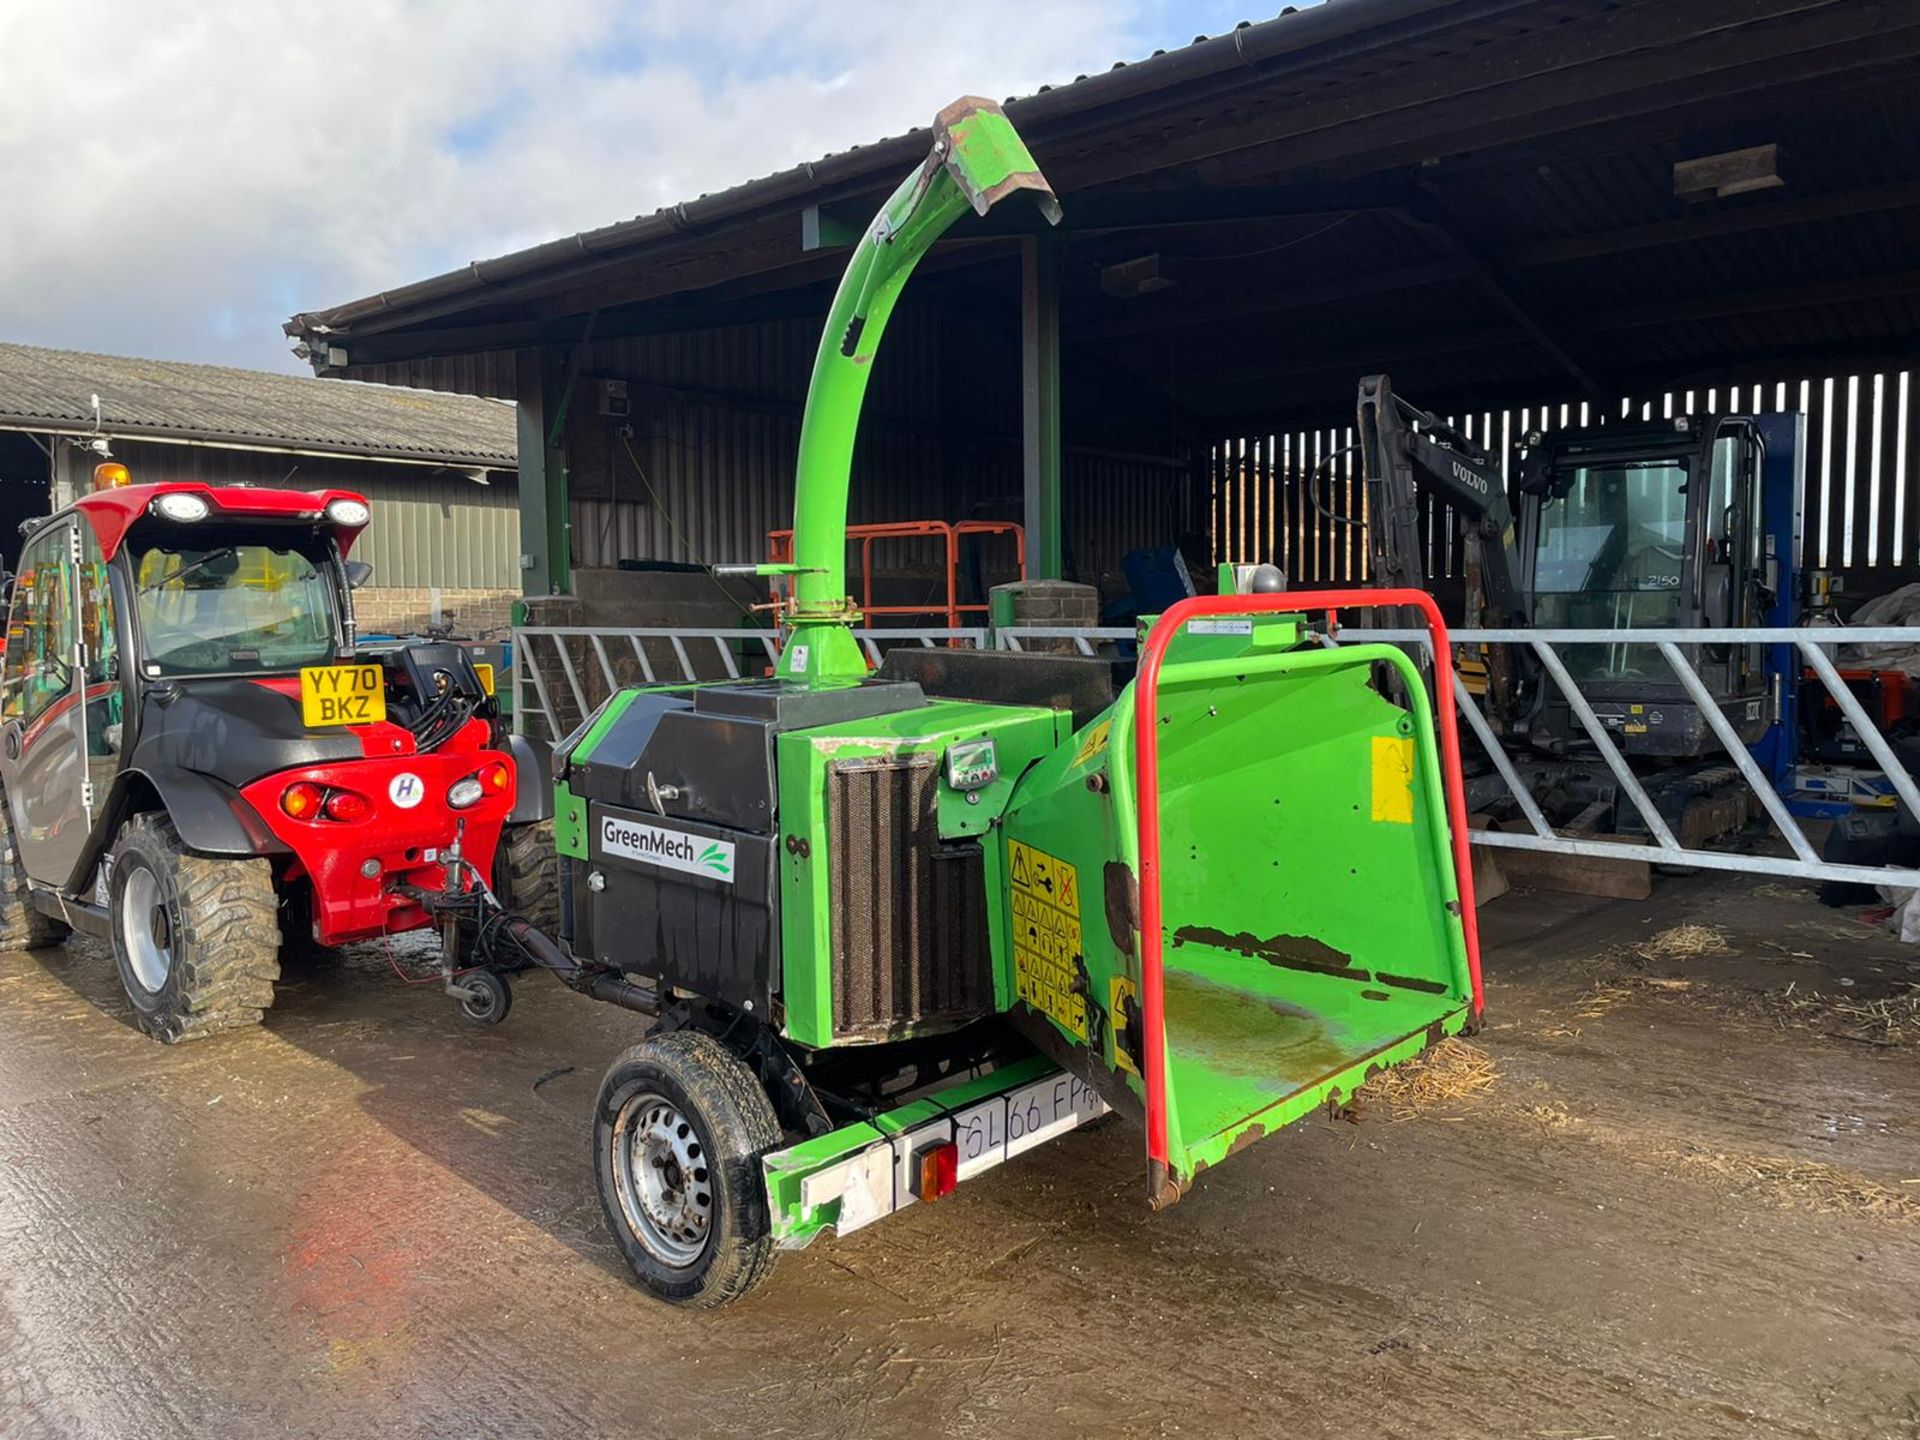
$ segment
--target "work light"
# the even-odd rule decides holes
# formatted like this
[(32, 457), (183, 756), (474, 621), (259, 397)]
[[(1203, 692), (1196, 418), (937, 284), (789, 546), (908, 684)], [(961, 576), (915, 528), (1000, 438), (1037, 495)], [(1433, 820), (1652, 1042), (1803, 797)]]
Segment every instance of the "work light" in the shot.
[(152, 503), (152, 510), (161, 517), (178, 522), (195, 522), (205, 519), (210, 512), (210, 505), (203, 496), (186, 492), (176, 492), (159, 496)]

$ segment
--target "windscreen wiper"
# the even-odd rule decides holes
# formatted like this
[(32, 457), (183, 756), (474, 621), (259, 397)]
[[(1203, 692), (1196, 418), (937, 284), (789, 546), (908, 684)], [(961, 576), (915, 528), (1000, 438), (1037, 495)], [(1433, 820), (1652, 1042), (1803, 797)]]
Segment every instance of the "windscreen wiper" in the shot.
[(174, 570), (141, 587), (140, 594), (149, 593), (186, 576), (214, 562), (234, 555), (234, 547), (228, 546), (208, 553), (196, 560)]

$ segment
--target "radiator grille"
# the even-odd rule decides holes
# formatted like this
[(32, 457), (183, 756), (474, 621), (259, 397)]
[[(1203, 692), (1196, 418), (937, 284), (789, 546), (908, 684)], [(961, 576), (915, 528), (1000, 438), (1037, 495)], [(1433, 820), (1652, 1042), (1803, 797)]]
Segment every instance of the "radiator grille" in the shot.
[(876, 1038), (939, 1022), (953, 1023), (988, 1013), (992, 995), (991, 961), (987, 937), (983, 855), (978, 843), (942, 844), (937, 832), (938, 755), (836, 761), (827, 767), (834, 1031), (841, 1038)]

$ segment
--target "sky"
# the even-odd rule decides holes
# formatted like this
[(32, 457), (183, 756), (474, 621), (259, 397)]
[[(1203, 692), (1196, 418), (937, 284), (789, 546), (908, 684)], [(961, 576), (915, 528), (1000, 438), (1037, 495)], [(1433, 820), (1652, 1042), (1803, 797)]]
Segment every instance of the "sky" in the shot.
[(296, 372), (282, 320), (641, 212), (923, 124), (963, 92), (1004, 98), (1229, 29), (1246, 12), (1219, 0), (971, 0), (965, 7), (914, 0), (341, 0), (323, 4), (242, 0), (0, 0), (0, 172), (8, 190), (0, 230), (0, 341)]

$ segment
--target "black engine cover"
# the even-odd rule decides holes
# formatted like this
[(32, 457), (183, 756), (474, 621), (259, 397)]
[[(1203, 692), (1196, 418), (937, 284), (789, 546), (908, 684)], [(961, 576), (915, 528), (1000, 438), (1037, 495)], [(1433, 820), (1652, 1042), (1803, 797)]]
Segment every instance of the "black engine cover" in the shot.
[(635, 695), (584, 757), (564, 756), (564, 778), (573, 794), (588, 802), (588, 864), (574, 867), (574, 952), (584, 957), (767, 1017), (778, 989), (777, 791), (774, 738), (778, 733), (916, 708), (926, 702), (918, 685), (871, 682), (838, 690), (811, 691), (778, 681), (755, 681)]

